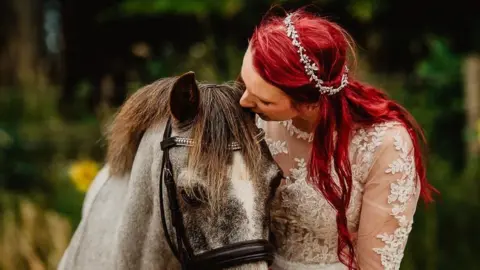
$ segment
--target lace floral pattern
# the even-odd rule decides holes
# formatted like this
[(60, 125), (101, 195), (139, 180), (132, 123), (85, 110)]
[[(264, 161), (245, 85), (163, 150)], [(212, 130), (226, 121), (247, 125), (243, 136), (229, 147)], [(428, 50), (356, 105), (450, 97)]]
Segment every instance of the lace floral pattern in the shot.
[(297, 167), (295, 168), (291, 168), (290, 171), (292, 180), (294, 180), (305, 181), (307, 177), (307, 170), (306, 163), (304, 158), (294, 158), (294, 160), (297, 164)]
[[(336, 234), (335, 211), (323, 197), (310, 185), (305, 180), (305, 178), (300, 178), (292, 183), (281, 187), (277, 196), (274, 201), (271, 213), (272, 219), (272, 231), (277, 242), (277, 253), (289, 260), (310, 263), (326, 262), (327, 263), (336, 261)], [(319, 227), (318, 224), (324, 224)]]
[[(276, 122), (267, 122), (259, 121), (258, 123), (266, 131), (270, 149), (273, 155), (285, 172), (289, 172), (291, 181), (287, 181), (285, 185), (280, 186), (273, 201), (271, 215), (272, 221), (271, 230), (275, 238), (277, 255), (287, 262), (309, 265), (318, 265), (320, 270), (325, 266), (338, 264), (337, 247), (338, 234), (336, 224), (336, 211), (316, 188), (307, 179), (307, 166), (308, 154), (296, 155), (292, 150), (302, 143), (309, 143), (313, 135), (296, 129), (290, 121)], [(408, 144), (404, 137), (406, 132), (400, 134), (398, 130), (406, 131), (398, 122), (389, 122), (355, 130), (353, 134), (349, 148), (349, 154), (352, 171), (353, 184), (351, 200), (347, 213), (348, 228), (354, 235), (358, 233), (361, 209), (365, 186), (369, 180), (373, 166), (380, 159), (378, 155), (383, 154), (384, 150), (380, 153), (379, 148), (386, 149), (399, 157), (385, 161), (387, 164), (379, 174), (387, 177), (398, 176), (395, 180), (384, 184), (389, 185), (389, 192), (384, 195), (385, 207), (390, 207), (391, 215), (398, 222), (398, 226), (391, 230), (380, 231), (370, 237), (378, 240), (385, 245), (373, 245), (369, 247), (373, 255), (377, 256), (378, 265), (386, 269), (398, 269), (403, 256), (403, 252), (412, 224), (411, 218), (404, 213), (409, 201), (415, 193), (415, 183), (416, 177), (413, 158), (409, 152)], [(335, 182), (339, 181), (334, 169), (332, 169), (332, 177)]]
[(286, 121), (279, 122), (284, 126), (285, 126), (288, 131), (290, 133), (290, 137), (291, 136), (297, 135), (295, 136), (299, 139), (305, 140), (309, 142), (312, 142), (313, 140), (313, 133), (309, 133), (301, 130), (294, 126), (291, 119)]
[(376, 150), (382, 143), (382, 142), (387, 130), (391, 128), (398, 123), (392, 122), (382, 124), (373, 126), (371, 129), (367, 130), (362, 128), (355, 131), (352, 140), (349, 151), (353, 156), (351, 154), (350, 159), (355, 162), (351, 162), (352, 172), (352, 178), (357, 180), (363, 184), (373, 162)]
[(274, 156), (282, 153), (284, 154), (288, 154), (287, 142), (278, 140), (275, 141), (269, 138), (266, 138), (266, 142), (272, 155), (274, 155)]
[(416, 176), (413, 156), (409, 155), (407, 144), (403, 140), (401, 136), (397, 133), (394, 137), (394, 142), (395, 150), (399, 151), (400, 157), (391, 163), (385, 173), (394, 175), (399, 174), (399, 178), (395, 182), (390, 185), (390, 194), (388, 197), (388, 202), (392, 207), (391, 215), (398, 221), (399, 226), (392, 234), (383, 233), (376, 236), (386, 244), (383, 248), (374, 248), (374, 251), (381, 256), (381, 262), (386, 270), (395, 270), (400, 268), (400, 264), (403, 257), (403, 252), (408, 239), (408, 236), (412, 228), (413, 220), (407, 218), (404, 214), (408, 202), (415, 193), (415, 180)]

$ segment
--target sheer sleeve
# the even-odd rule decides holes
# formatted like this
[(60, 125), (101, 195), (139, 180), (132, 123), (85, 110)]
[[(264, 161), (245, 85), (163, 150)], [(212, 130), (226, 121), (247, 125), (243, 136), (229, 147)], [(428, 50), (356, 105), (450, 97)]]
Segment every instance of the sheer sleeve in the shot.
[(413, 218), (418, 200), (420, 186), (416, 184), (417, 180), (411, 139), (406, 130), (400, 125), (386, 131), (384, 139), (376, 154), (370, 171), (365, 181), (357, 240), (357, 256), (360, 269), (399, 269), (409, 234), (412, 228)]

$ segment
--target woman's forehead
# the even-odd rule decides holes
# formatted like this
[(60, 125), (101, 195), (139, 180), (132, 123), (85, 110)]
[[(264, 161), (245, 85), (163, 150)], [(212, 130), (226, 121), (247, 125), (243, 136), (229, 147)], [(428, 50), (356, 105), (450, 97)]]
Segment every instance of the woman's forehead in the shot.
[(249, 50), (247, 50), (244, 59), (241, 70), (241, 78), (246, 86), (248, 91), (253, 95), (263, 99), (273, 100), (276, 99), (284, 93), (277, 87), (269, 83), (262, 78), (256, 71), (253, 65), (252, 56)]

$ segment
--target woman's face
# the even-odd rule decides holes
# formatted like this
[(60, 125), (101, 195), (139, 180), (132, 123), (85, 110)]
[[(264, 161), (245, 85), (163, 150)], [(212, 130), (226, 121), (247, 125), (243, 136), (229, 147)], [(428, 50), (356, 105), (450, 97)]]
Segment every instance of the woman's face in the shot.
[(291, 100), (282, 90), (262, 79), (253, 66), (251, 49), (249, 48), (245, 54), (244, 57), (241, 70), (241, 78), (246, 87), (246, 89), (240, 101), (241, 107), (249, 108), (264, 120), (269, 121), (282, 121), (291, 119), (298, 116), (299, 112), (295, 109)]

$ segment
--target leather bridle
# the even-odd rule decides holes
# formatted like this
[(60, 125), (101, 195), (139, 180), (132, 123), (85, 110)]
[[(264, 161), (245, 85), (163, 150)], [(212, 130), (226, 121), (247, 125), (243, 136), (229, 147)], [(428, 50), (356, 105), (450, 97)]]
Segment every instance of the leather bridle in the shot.
[[(200, 254), (195, 254), (186, 236), (182, 213), (181, 213), (178, 202), (176, 184), (174, 179), (172, 165), (169, 156), (169, 150), (173, 147), (190, 147), (194, 144), (193, 140), (189, 138), (171, 137), (172, 129), (171, 119), (168, 119), (161, 144), (161, 148), (163, 152), (162, 170), (160, 182), (160, 207), (162, 224), (166, 239), (171, 250), (181, 264), (182, 270), (201, 269), (222, 269), (255, 262), (265, 261), (270, 265), (274, 258), (274, 249), (272, 245), (269, 241), (262, 239), (253, 240), (236, 243), (226, 246), (210, 250)], [(166, 220), (163, 193), (163, 185), (165, 185), (168, 198), (171, 220), (175, 234), (175, 241), (169, 232)], [(242, 149), (238, 143), (232, 142), (228, 148), (232, 151), (236, 151)], [(257, 140), (264, 140), (264, 133), (263, 130), (257, 135)]]

